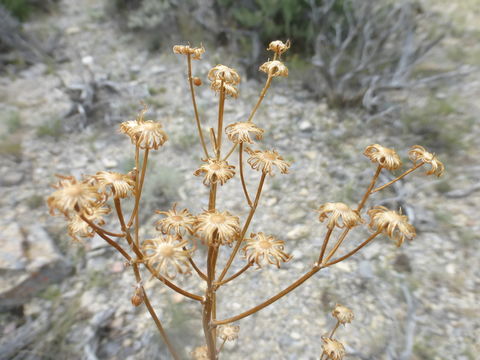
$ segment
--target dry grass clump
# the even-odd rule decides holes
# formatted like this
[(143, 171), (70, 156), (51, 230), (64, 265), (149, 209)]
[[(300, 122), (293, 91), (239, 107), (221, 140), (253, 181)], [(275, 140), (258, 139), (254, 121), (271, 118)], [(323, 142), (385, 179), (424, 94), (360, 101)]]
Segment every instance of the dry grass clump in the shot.
[[(201, 161), (193, 174), (199, 177), (199, 185), (209, 188), (208, 207), (196, 215), (187, 209), (177, 209), (176, 203), (171, 209), (156, 211), (161, 217), (156, 223), (156, 235), (146, 240), (139, 237), (140, 220), (139, 214), (150, 152), (165, 145), (168, 137), (160, 122), (144, 119), (147, 109), (143, 109), (136, 119), (122, 123), (120, 129), (132, 142), (135, 155), (135, 167), (125, 174), (103, 171), (81, 179), (61, 175), (55, 191), (47, 200), (52, 215), (59, 214), (66, 218), (70, 235), (76, 240), (97, 234), (118, 251), (132, 269), (136, 284), (131, 300), (135, 307), (144, 303), (174, 359), (181, 358), (166, 334), (143, 286), (142, 279), (150, 277), (156, 278), (174, 291), (198, 303), (202, 310), (202, 319), (205, 342), (191, 353), (195, 359), (217, 359), (226, 341), (233, 341), (239, 337), (239, 326), (234, 323), (259, 311), (294, 290), (319, 271), (349, 258), (379, 236), (384, 235), (394, 240), (398, 246), (415, 237), (415, 230), (402, 213), (378, 205), (366, 211), (364, 207), (369, 197), (423, 166), (430, 167), (425, 174), (440, 176), (444, 170), (443, 164), (432, 154), (419, 145), (413, 146), (410, 151), (411, 167), (388, 183), (378, 186), (377, 181), (382, 171), (397, 170), (402, 164), (395, 150), (376, 144), (367, 147), (364, 153), (376, 167), (369, 185), (358, 204), (328, 202), (318, 207), (319, 219), (326, 227), (322, 246), (318, 250), (318, 259), (306, 273), (267, 300), (238, 314), (222, 319), (217, 318), (217, 292), (222, 286), (247, 273), (254, 265), (258, 268), (273, 265), (278, 268), (291, 259), (287, 244), (273, 234), (266, 234), (259, 229), (247, 236), (251, 222), (259, 205), (265, 182), (272, 176), (288, 174), (290, 165), (275, 149), (263, 150), (255, 143), (263, 138), (264, 131), (254, 120), (255, 114), (275, 77), (288, 76), (288, 70), (281, 57), (290, 47), (290, 42), (273, 41), (268, 48), (273, 54), (273, 59), (259, 67), (268, 77), (256, 103), (245, 121), (224, 125), (224, 104), (238, 96), (238, 85), (241, 79), (237, 71), (223, 65), (217, 65), (208, 72), (211, 90), (218, 96), (218, 115), (215, 127), (205, 134), (197, 107), (195, 92), (201, 81), (192, 75), (192, 60), (199, 60), (206, 49), (180, 45), (174, 47), (174, 52), (186, 57), (190, 92), (201, 151)], [(337, 305), (331, 314), (338, 320), (328, 336), (322, 338), (321, 357), (338, 360), (345, 356), (345, 347), (333, 337), (340, 324), (350, 323), (355, 315), (345, 306)], [(217, 192), (221, 189), (228, 192), (229, 181), (236, 176), (240, 178), (246, 207), (249, 211), (247, 218), (242, 219), (217, 203)], [(176, 277), (195, 274), (195, 279), (205, 283), (205, 292), (201, 294), (190, 293), (173, 282)], [(347, 252), (342, 245), (351, 230), (362, 226), (370, 229), (370, 236)], [(258, 183), (253, 192), (245, 180), (244, 169), (245, 162), (258, 173)], [(197, 246), (206, 248), (206, 269), (201, 269), (195, 260)], [(123, 212), (123, 203), (129, 199), (135, 204), (129, 216)], [(234, 274), (230, 270), (234, 261), (243, 262), (244, 266)], [(105, 217), (113, 207), (116, 220), (107, 222)], [(228, 161), (232, 156), (238, 156), (238, 167), (231, 165)], [(228, 259), (223, 265), (218, 261), (220, 252), (226, 254)], [(230, 143), (223, 144), (223, 132)], [(244, 257), (237, 256), (240, 249)]]

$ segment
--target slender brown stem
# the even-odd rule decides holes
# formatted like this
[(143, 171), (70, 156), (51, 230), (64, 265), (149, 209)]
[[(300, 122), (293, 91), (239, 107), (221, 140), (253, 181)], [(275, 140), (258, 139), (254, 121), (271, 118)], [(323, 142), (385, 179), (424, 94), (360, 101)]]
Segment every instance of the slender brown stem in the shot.
[[(340, 323), (337, 319), (337, 321), (333, 328), (328, 337), (329, 338), (331, 339), (338, 328), (340, 324)], [(320, 358), (320, 360), (322, 360), (324, 358), (325, 352), (323, 352)]]
[(217, 131), (216, 135), (217, 137), (216, 142), (217, 140), (216, 147), (216, 157), (218, 161), (220, 159), (220, 155), (222, 143), (223, 127), (224, 108), (225, 100), (225, 90), (223, 87), (224, 83), (222, 79), (221, 86), (221, 87), (219, 103)]
[(249, 206), (252, 207), (252, 203), (249, 195), (244, 177), (243, 164), (243, 143), (240, 143), (239, 150), (239, 165), (241, 182), (244, 193)]
[(221, 283), (233, 261), (244, 239), (245, 235), (248, 230), (248, 228), (256, 210), (261, 194), (266, 176), (266, 172), (263, 172), (260, 180), (255, 199), (241, 233), (231, 254), (220, 276), (217, 280), (217, 282)]
[(371, 241), (382, 232), (378, 231), (373, 234), (366, 240), (363, 242), (357, 247), (356, 248), (345, 255), (333, 261), (329, 262), (322, 266), (327, 267), (342, 261), (352, 256)]
[(236, 143), (235, 143), (224, 158), (222, 159), (225, 161), (232, 155), (235, 150), (238, 144)]
[(226, 342), (227, 338), (225, 338), (222, 343), (218, 350), (217, 349), (217, 354), (219, 354), (223, 348)]
[(191, 55), (189, 54), (187, 55), (188, 69), (188, 78), (190, 89), (192, 101), (198, 132), (203, 150), (206, 157), (209, 158), (209, 156), (206, 145), (202, 130), (198, 111), (196, 101), (193, 81), (192, 72)]
[(238, 277), (247, 270), (253, 265), (254, 261), (250, 261), (250, 262), (246, 264), (243, 268), (238, 271), (233, 275), (226, 279), (220, 282), (216, 282), (215, 284), (217, 287), (225, 284), (233, 280)]
[(207, 261), (207, 287), (204, 305), (203, 308), (202, 317), (203, 321), (202, 321), (204, 333), (210, 360), (216, 360), (216, 353), (215, 338), (212, 332), (211, 319), (212, 321), (213, 295), (213, 273), (212, 260), (214, 256), (214, 246), (210, 245), (208, 250)]
[(90, 221), (88, 221), (88, 219), (83, 216), (85, 215), (81, 215), (81, 217), (84, 221), (88, 222), (89, 226), (93, 228), (95, 231), (100, 232), (101, 232), (106, 235), (116, 237), (121, 238), (125, 237), (125, 234), (121, 234), (110, 232), (102, 228), (94, 223)]
[(92, 222), (85, 217), (84, 215), (80, 215), (81, 219), (87, 223), (94, 231), (108, 243), (118, 251), (130, 262), (131, 258), (129, 254), (117, 243), (112, 239), (110, 238), (100, 229)]
[(139, 174), (140, 170), (138, 169), (139, 161), (138, 146), (137, 146), (135, 159), (136, 163), (137, 171), (135, 191), (135, 205), (129, 221), (127, 227), (130, 228), (137, 217), (141, 195), (142, 190), (147, 167), (148, 159), (149, 149), (146, 149), (144, 153), (143, 164), (141, 169), (141, 173)]
[(325, 253), (329, 240), (333, 231), (334, 227), (330, 227), (332, 228), (328, 228), (327, 232), (324, 239), (317, 263), (319, 265), (322, 263), (323, 257)]
[(252, 110), (247, 120), (247, 122), (248, 122), (252, 121), (255, 114), (264, 98), (268, 89), (270, 86), (272, 79), (273, 78), (269, 75), (267, 78), (266, 84), (265, 85), (261, 92), (258, 100), (256, 104)]
[[(181, 359), (175, 349), (173, 345), (169, 339), (153, 307), (150, 302), (144, 287), (140, 285), (142, 290), (144, 302), (151, 316), (154, 321), (161, 336), (163, 340), (170, 352), (172, 356), (175, 360), (179, 360)], [(137, 264), (133, 264), (133, 269), (137, 283), (137, 284), (141, 284), (142, 279), (141, 278), (140, 272)]]
[[(201, 279), (206, 280), (207, 278), (207, 277), (198, 267), (191, 256), (189, 257), (189, 261), (192, 266), (197, 273)], [(182, 249), (186, 251), (187, 249), (186, 247), (182, 247), (184, 248)]]
[(336, 252), (340, 246), (343, 242), (347, 235), (351, 229), (352, 228), (346, 228), (341, 234), (338, 239), (334, 246), (330, 251), (326, 257), (323, 261), (323, 263), (327, 263)]
[(362, 209), (371, 193), (371, 191), (373, 188), (377, 179), (380, 174), (383, 167), (380, 165), (378, 165), (377, 169), (366, 192), (365, 193), (357, 208), (357, 211), (360, 211)]
[(426, 163), (422, 162), (421, 162), (412, 167), (396, 178), (389, 182), (372, 190), (371, 190), (370, 194), (372, 194), (381, 190), (387, 187), (406, 176), (410, 173), (414, 171)]
[(321, 269), (320, 265), (312, 268), (312, 269), (286, 288), (274, 296), (260, 304), (238, 315), (222, 320), (218, 320), (213, 324), (218, 325), (222, 325), (237, 321), (248, 316), (253, 314), (268, 306), (287, 294), (301, 285), (307, 280)]

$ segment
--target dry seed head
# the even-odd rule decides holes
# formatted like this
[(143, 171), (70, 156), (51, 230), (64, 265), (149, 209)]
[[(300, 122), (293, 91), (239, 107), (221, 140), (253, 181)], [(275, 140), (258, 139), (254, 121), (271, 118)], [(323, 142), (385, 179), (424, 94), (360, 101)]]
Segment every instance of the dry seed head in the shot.
[(419, 145), (413, 145), (409, 151), (409, 157), (414, 164), (421, 163), (430, 164), (430, 170), (426, 171), (426, 175), (431, 175), (433, 174), (439, 177), (443, 175), (445, 169), (443, 163), (437, 159), (436, 154), (428, 152), (425, 148)]
[(260, 150), (253, 150), (247, 147), (245, 150), (250, 156), (248, 162), (251, 166), (254, 169), (273, 176), (273, 166), (275, 166), (279, 169), (282, 174), (288, 173), (288, 169), (290, 164), (283, 159), (278, 153), (277, 151), (273, 150), (262, 151)]
[(97, 182), (100, 189), (108, 194), (108, 190), (110, 190), (115, 198), (125, 198), (129, 196), (133, 191), (135, 186), (135, 182), (130, 176), (123, 174), (115, 172), (106, 171), (102, 171), (91, 177)]
[(179, 211), (176, 210), (176, 202), (171, 209), (167, 211), (156, 211), (157, 214), (165, 215), (165, 218), (161, 219), (156, 222), (156, 229), (166, 234), (173, 230), (175, 234), (180, 235), (180, 236), (184, 234), (185, 230), (192, 234), (194, 225), (196, 220), (194, 216), (186, 209)]
[(246, 239), (246, 245), (243, 249), (248, 262), (254, 261), (259, 268), (268, 263), (269, 264), (275, 265), (279, 268), (281, 262), (288, 262), (292, 257), (284, 252), (284, 241), (278, 239), (271, 235), (265, 235), (262, 231), (257, 234), (251, 234), (250, 239)]
[(415, 228), (408, 221), (408, 217), (398, 212), (390, 210), (383, 206), (377, 206), (367, 211), (371, 219), (369, 226), (373, 231), (379, 231), (396, 241), (398, 247), (403, 243), (405, 239), (412, 240), (416, 235)]
[(157, 150), (161, 146), (168, 140), (168, 136), (163, 129), (161, 124), (157, 122), (151, 120), (143, 121), (136, 121), (131, 121), (123, 122), (120, 126), (120, 131), (124, 133), (130, 137), (133, 144), (137, 145), (142, 149), (153, 149)]
[(57, 189), (47, 200), (51, 215), (55, 215), (55, 210), (57, 210), (66, 216), (68, 216), (75, 211), (80, 211), (83, 213), (84, 211), (97, 206), (105, 200), (104, 195), (100, 193), (98, 188), (85, 181), (79, 182), (72, 176), (65, 176), (57, 175), (59, 181), (57, 185), (52, 186)]
[(195, 176), (199, 176), (204, 175), (203, 183), (207, 186), (219, 182), (221, 186), (227, 181), (232, 178), (235, 174), (235, 166), (229, 165), (227, 161), (208, 158), (205, 164), (201, 165), (194, 173)]
[(223, 89), (224, 90), (226, 95), (231, 97), (232, 98), (237, 98), (238, 96), (238, 92), (237, 87), (236, 89), (234, 85), (224, 82), (220, 80), (213, 80), (211, 84), (211, 89), (218, 93)]
[(212, 82), (218, 81), (222, 81), (226, 84), (234, 85), (238, 85), (240, 82), (240, 77), (237, 72), (237, 71), (224, 65), (219, 64), (213, 68), (208, 72), (208, 79)]
[(393, 170), (397, 169), (401, 166), (401, 162), (400, 158), (396, 152), (392, 149), (384, 147), (378, 144), (374, 144), (367, 147), (364, 152), (364, 155), (368, 157), (372, 162), (377, 163), (388, 170)]
[(272, 61), (270, 61), (266, 62), (260, 66), (259, 70), (264, 72), (270, 77), (275, 77), (279, 76), (286, 77), (288, 76), (288, 69), (285, 65), (285, 64), (280, 61), (276, 60)]
[(344, 358), (345, 354), (345, 349), (342, 343), (334, 339), (329, 338), (325, 337), (321, 337), (324, 343), (322, 346), (323, 352), (326, 355), (328, 359), (335, 360), (341, 360)]
[(191, 354), (194, 360), (209, 360), (210, 358), (208, 354), (208, 348), (205, 344), (204, 346), (200, 346), (195, 348), (192, 352)]
[(241, 143), (248, 143), (252, 144), (253, 142), (251, 136), (255, 136), (256, 140), (261, 140), (263, 137), (264, 130), (260, 128), (252, 122), (236, 122), (225, 127), (225, 132), (230, 141), (238, 144)]
[(237, 237), (240, 230), (239, 225), (239, 218), (230, 214), (228, 211), (221, 212), (216, 210), (206, 211), (197, 216), (196, 233), (201, 237), (203, 242), (209, 245), (217, 243), (230, 245)]
[(137, 307), (143, 303), (144, 301), (144, 297), (143, 290), (141, 287), (137, 287), (134, 294), (131, 298), (131, 302), (133, 306)]
[(275, 41), (270, 42), (269, 47), (266, 49), (272, 51), (278, 55), (279, 56), (285, 52), (289, 49), (291, 45), (290, 40), (287, 40), (284, 44), (283, 42), (279, 40), (275, 40)]
[(335, 203), (329, 202), (320, 206), (318, 210), (319, 214), (319, 220), (322, 222), (329, 217), (330, 217), (327, 227), (332, 230), (335, 226), (339, 228), (350, 228), (358, 225), (363, 223), (358, 211), (351, 209), (348, 205), (339, 202)]
[(344, 306), (337, 304), (332, 312), (332, 316), (337, 319), (340, 323), (344, 325), (347, 323), (351, 323), (351, 322), (354, 318), (354, 314), (352, 310)]
[(200, 60), (203, 53), (205, 53), (205, 49), (203, 46), (199, 47), (193, 48), (187, 45), (176, 45), (173, 47), (173, 51), (175, 54), (190, 55), (191, 55), (193, 60)]
[(240, 328), (241, 327), (229, 324), (227, 325), (219, 326), (217, 330), (217, 334), (219, 338), (225, 341), (232, 341), (238, 338)]
[(154, 268), (156, 272), (171, 279), (175, 278), (177, 273), (184, 274), (189, 274), (191, 271), (189, 263), (189, 258), (191, 255), (191, 250), (183, 250), (183, 247), (187, 246), (188, 242), (178, 237), (170, 235), (160, 236), (143, 242), (142, 249), (146, 255), (144, 258), (148, 265)]
[[(81, 242), (81, 240), (77, 237), (88, 237), (90, 238), (94, 236), (94, 230), (82, 219), (78, 213), (72, 213), (69, 219), (67, 228), (68, 230), (68, 234), (74, 241)], [(84, 217), (96, 225), (101, 226), (105, 224), (103, 216), (110, 212), (110, 208), (101, 204), (90, 208), (83, 213)]]

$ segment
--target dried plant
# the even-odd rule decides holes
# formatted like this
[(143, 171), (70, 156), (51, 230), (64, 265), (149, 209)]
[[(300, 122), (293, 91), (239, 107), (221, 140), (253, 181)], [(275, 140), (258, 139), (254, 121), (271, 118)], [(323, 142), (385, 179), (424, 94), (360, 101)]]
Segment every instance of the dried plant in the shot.
[[(149, 159), (149, 153), (165, 145), (168, 137), (160, 123), (144, 119), (147, 108), (143, 109), (135, 120), (123, 122), (119, 129), (130, 138), (135, 152), (135, 167), (127, 174), (102, 171), (81, 180), (61, 175), (55, 191), (47, 200), (51, 213), (63, 215), (69, 223), (69, 233), (75, 240), (97, 234), (120, 253), (133, 270), (136, 284), (131, 300), (134, 307), (145, 304), (173, 358), (181, 358), (168, 337), (151, 303), (143, 285), (143, 279), (150, 276), (157, 279), (172, 290), (198, 303), (202, 308), (202, 319), (205, 342), (190, 354), (196, 359), (217, 359), (226, 341), (233, 341), (239, 337), (239, 326), (234, 323), (263, 309), (294, 290), (319, 271), (346, 260), (382, 234), (394, 240), (398, 246), (415, 237), (415, 230), (405, 215), (378, 205), (365, 212), (364, 207), (369, 196), (382, 190), (423, 166), (430, 167), (425, 174), (440, 176), (444, 170), (443, 164), (433, 155), (417, 144), (410, 151), (411, 167), (388, 183), (377, 187), (377, 181), (381, 172), (398, 169), (401, 165), (400, 156), (393, 150), (377, 144), (368, 146), (364, 153), (376, 167), (369, 185), (359, 203), (353, 206), (337, 202), (328, 202), (318, 207), (319, 219), (326, 227), (322, 246), (318, 250), (318, 259), (306, 273), (267, 300), (239, 314), (223, 319), (217, 319), (217, 290), (244, 274), (255, 265), (259, 268), (271, 265), (278, 267), (291, 259), (283, 240), (260, 231), (246, 236), (260, 201), (265, 182), (276, 174), (282, 176), (288, 173), (290, 164), (275, 150), (259, 150), (243, 146), (262, 139), (264, 132), (253, 120), (275, 76), (287, 76), (288, 70), (280, 57), (290, 46), (290, 42), (273, 41), (268, 48), (273, 54), (273, 59), (259, 67), (268, 77), (256, 103), (245, 121), (224, 126), (224, 106), (227, 99), (237, 98), (240, 76), (235, 70), (219, 64), (208, 73), (211, 88), (218, 96), (218, 115), (216, 129), (210, 128), (207, 144), (195, 97), (195, 86), (202, 82), (192, 75), (192, 60), (200, 60), (205, 49), (185, 46), (174, 46), (174, 52), (186, 57), (189, 87), (202, 155), (202, 162), (194, 173), (199, 179), (199, 186), (209, 187), (208, 208), (196, 216), (187, 209), (178, 210), (176, 203), (172, 209), (156, 212), (163, 217), (156, 222), (156, 235), (148, 239), (140, 239), (139, 233), (140, 223), (139, 212)], [(226, 191), (233, 176), (239, 176), (248, 212), (247, 219), (242, 219), (217, 204), (217, 194), (220, 185)], [(338, 321), (328, 335), (322, 338), (321, 358), (342, 359), (345, 354), (345, 347), (333, 337), (340, 324), (350, 323), (355, 315), (345, 306), (337, 305), (331, 314)], [(205, 282), (205, 294), (196, 294), (185, 290), (173, 282), (176, 277), (192, 273), (196, 274), (199, 282)], [(348, 252), (342, 245), (351, 230), (364, 225), (371, 230), (371, 235)], [(244, 178), (244, 155), (250, 156), (246, 162), (260, 174), (255, 193), (251, 192)], [(207, 249), (206, 270), (201, 270), (194, 258), (198, 246)], [(132, 212), (126, 218), (122, 205), (130, 197), (134, 203)], [(107, 223), (104, 217), (110, 210), (112, 204), (115, 211), (116, 223)], [(244, 266), (233, 274), (229, 271), (235, 260), (244, 261)], [(221, 252), (229, 257), (222, 269), (217, 262)], [(236, 154), (238, 158), (238, 169), (227, 161)], [(225, 152), (223, 140), (224, 131), (231, 143)], [(243, 250), (244, 258), (238, 259), (239, 250)]]

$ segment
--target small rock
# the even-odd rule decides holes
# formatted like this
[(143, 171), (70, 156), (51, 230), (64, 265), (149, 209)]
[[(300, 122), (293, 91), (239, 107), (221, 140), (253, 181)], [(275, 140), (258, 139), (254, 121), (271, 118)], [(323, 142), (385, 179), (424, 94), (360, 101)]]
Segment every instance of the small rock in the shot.
[(310, 228), (304, 225), (297, 225), (299, 226), (295, 226), (292, 230), (287, 233), (287, 238), (291, 240), (296, 240), (307, 237), (310, 233)]
[(9, 171), (4, 175), (2, 176), (1, 180), (1, 184), (4, 186), (13, 186), (18, 184), (23, 180), (24, 176), (23, 172)]
[(299, 127), (300, 130), (303, 131), (308, 131), (312, 129), (313, 128), (312, 124), (308, 121), (305, 120), (305, 121), (300, 122)]
[(118, 166), (118, 162), (116, 160), (108, 158), (104, 158), (102, 162), (105, 167), (105, 168), (109, 169), (116, 168)]

